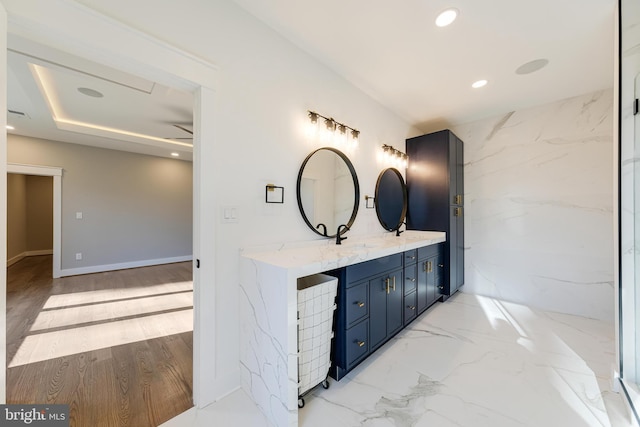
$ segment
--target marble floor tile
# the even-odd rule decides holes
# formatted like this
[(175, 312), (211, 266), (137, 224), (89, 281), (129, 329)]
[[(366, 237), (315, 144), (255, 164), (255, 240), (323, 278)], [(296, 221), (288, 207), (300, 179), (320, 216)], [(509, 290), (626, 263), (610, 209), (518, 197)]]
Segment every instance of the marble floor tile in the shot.
[[(466, 426), (472, 427), (551, 426), (590, 426), (619, 427), (632, 425), (621, 396), (610, 390), (610, 378), (615, 356), (613, 325), (602, 321), (534, 310), (525, 306), (459, 292), (445, 303), (438, 303), (430, 309), (340, 381), (332, 381), (329, 390), (318, 387), (305, 397), (306, 405), (299, 412), (299, 424), (304, 427), (399, 426), (431, 427)], [(247, 407), (254, 409), (243, 392), (239, 391), (230, 397), (226, 407), (224, 401), (218, 402), (226, 419), (232, 416), (228, 405), (239, 405), (238, 416), (248, 417)], [(266, 426), (266, 421), (253, 412), (250, 424), (243, 424), (240, 418), (228, 425)], [(201, 419), (204, 411), (215, 418), (216, 409), (212, 406), (198, 412)], [(172, 427), (202, 425), (186, 423), (165, 425)]]

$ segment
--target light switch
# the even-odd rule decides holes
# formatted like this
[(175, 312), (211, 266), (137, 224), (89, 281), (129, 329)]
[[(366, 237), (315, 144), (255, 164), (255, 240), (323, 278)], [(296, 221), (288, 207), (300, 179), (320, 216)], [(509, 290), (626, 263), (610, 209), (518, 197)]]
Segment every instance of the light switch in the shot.
[(222, 207), (222, 222), (225, 223), (237, 223), (238, 221), (238, 208), (233, 206)]
[(83, 219), (83, 213), (81, 212), (76, 212), (76, 219), (80, 220)]

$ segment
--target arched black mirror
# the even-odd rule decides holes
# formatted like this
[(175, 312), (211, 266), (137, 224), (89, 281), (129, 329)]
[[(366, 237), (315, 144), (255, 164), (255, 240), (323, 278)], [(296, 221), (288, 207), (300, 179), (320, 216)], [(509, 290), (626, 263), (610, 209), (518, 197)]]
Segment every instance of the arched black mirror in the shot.
[(383, 228), (389, 231), (397, 231), (403, 223), (407, 212), (407, 189), (403, 177), (397, 169), (393, 168), (389, 168), (382, 171), (378, 177), (375, 190), (375, 206), (378, 219)]
[(336, 237), (338, 227), (345, 224), (350, 228), (355, 220), (359, 204), (359, 183), (354, 167), (348, 158), (340, 151), (329, 147), (325, 147), (317, 150), (308, 155), (302, 164), (297, 178), (297, 198), (300, 211), (306, 223), (314, 232), (327, 237)]

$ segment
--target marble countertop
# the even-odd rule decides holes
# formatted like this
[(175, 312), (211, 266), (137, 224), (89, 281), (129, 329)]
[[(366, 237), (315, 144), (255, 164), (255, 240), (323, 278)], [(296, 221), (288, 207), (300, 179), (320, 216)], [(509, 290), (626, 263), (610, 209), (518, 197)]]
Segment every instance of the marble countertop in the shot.
[(319, 240), (308, 242), (299, 242), (284, 244), (267, 249), (245, 249), (242, 253), (243, 257), (299, 273), (298, 277), (330, 270), (385, 256), (446, 241), (446, 233), (437, 231), (416, 231), (410, 230), (403, 232), (399, 237), (392, 233), (373, 236), (351, 236), (340, 245), (335, 245), (335, 239)]

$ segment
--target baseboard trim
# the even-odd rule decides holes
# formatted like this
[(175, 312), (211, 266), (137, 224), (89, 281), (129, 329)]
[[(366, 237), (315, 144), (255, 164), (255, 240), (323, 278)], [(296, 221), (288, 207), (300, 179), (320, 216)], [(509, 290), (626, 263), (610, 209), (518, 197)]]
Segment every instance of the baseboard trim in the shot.
[(44, 249), (46, 250), (41, 250), (29, 251), (25, 252), (26, 256), (34, 256), (49, 255), (53, 255), (53, 249)]
[(193, 259), (193, 255), (187, 255), (183, 256), (158, 259), (144, 260), (113, 264), (91, 266), (68, 269), (60, 269), (60, 277), (64, 277), (102, 272), (119, 270), (142, 267), (190, 261)]
[(8, 267), (20, 261), (25, 258), (30, 256), (51, 255), (53, 254), (53, 249), (46, 249), (44, 250), (26, 251), (11, 258), (7, 260), (7, 267)]
[(26, 252), (24, 252), (22, 253), (17, 255), (9, 259), (7, 259), (7, 267), (8, 267), (20, 261), (26, 257)]

